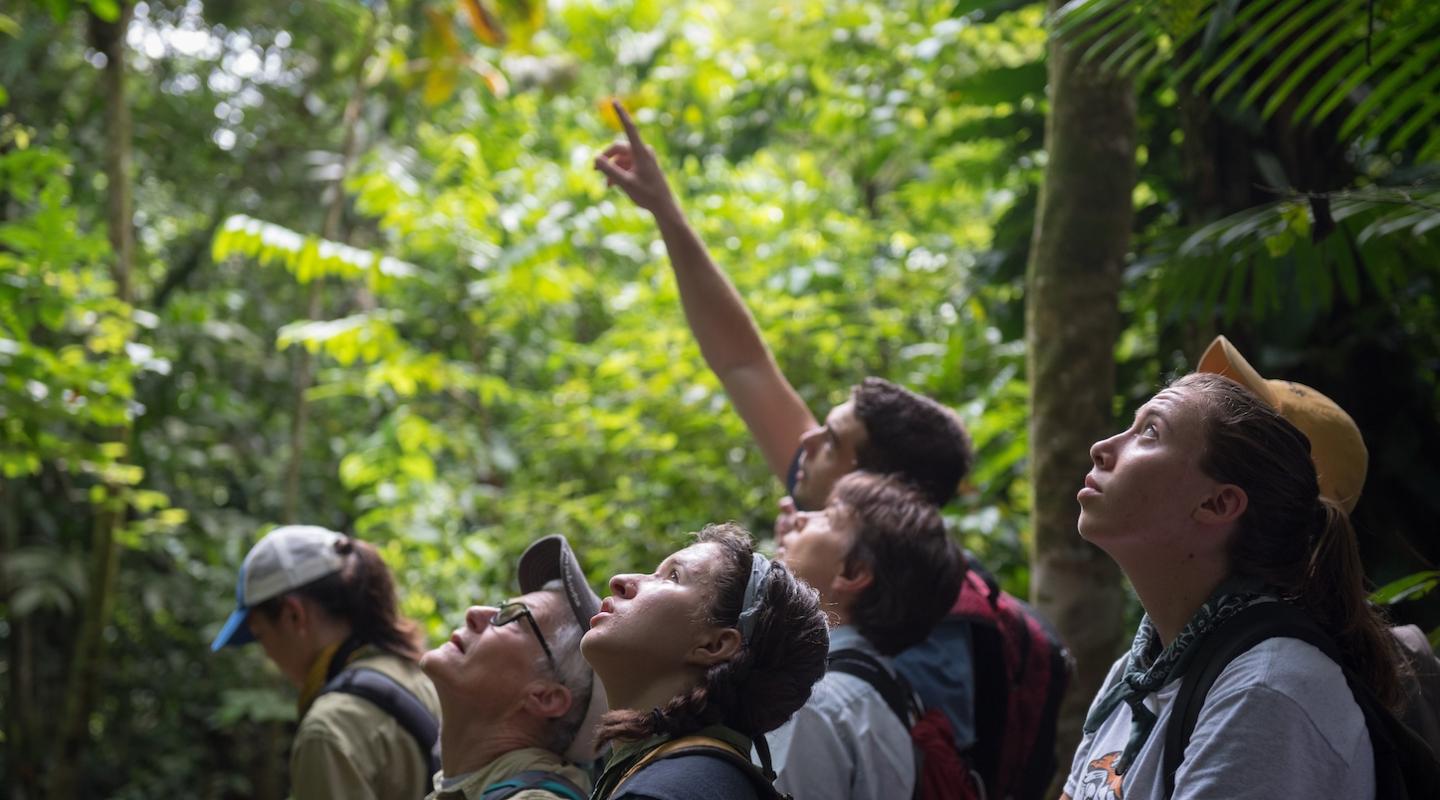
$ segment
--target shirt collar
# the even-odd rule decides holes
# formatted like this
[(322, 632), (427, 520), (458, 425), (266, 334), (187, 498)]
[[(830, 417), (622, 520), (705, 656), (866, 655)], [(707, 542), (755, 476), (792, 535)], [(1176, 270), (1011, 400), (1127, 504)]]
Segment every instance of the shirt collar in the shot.
[(433, 776), (433, 786), (437, 795), (458, 793), (467, 798), (480, 798), (487, 787), (525, 771), (540, 771), (560, 774), (587, 791), (589, 787), (589, 780), (581, 769), (565, 761), (555, 753), (539, 748), (523, 748), (505, 753), (480, 769), (452, 777), (445, 776), (442, 770)]
[(829, 654), (846, 649), (859, 650), (876, 657), (881, 657), (880, 653), (858, 630), (855, 626), (847, 624), (834, 627), (829, 632)]

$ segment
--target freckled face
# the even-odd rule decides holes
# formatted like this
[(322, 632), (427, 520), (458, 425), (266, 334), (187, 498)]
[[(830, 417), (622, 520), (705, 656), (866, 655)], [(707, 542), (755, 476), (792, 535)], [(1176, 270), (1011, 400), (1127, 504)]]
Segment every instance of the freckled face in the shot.
[(1205, 446), (1200, 402), (1193, 389), (1181, 388), (1161, 391), (1137, 412), (1134, 423), (1126, 430), (1092, 445), (1091, 452), (1093, 466), (1076, 498), (1081, 506), (1078, 528), (1082, 537), (1113, 553), (1113, 547), (1174, 547), (1174, 537), (1191, 519), (1192, 513), (1217, 483), (1200, 469), (1199, 460)]
[(716, 571), (721, 568), (722, 551), (718, 543), (697, 543), (666, 558), (652, 574), (618, 574), (610, 580), (611, 595), (604, 599), (581, 643), (583, 654), (609, 689), (618, 680), (639, 685), (692, 671), (693, 667), (685, 659), (704, 635), (715, 627), (707, 620), (714, 601)]
[(867, 431), (855, 413), (853, 400), (835, 406), (827, 416), (824, 424), (803, 434), (800, 441), (802, 451), (793, 496), (798, 507), (807, 510), (823, 509), (834, 484), (842, 477), (858, 467), (858, 451), (867, 441)]

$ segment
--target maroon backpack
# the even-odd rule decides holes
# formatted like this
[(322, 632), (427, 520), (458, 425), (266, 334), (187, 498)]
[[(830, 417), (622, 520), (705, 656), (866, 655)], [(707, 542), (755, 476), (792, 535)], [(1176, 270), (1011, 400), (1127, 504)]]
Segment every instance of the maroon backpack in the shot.
[(1001, 590), (995, 578), (970, 559), (961, 591), (947, 618), (970, 622), (973, 650), (975, 745), (960, 755), (984, 782), (989, 800), (1041, 800), (1056, 771), (1056, 725), (1061, 701), (1073, 670), (1073, 660), (1054, 629), (1028, 604)]
[(910, 734), (916, 765), (916, 780), (911, 800), (968, 800), (985, 797), (975, 784), (976, 775), (970, 771), (962, 755), (958, 752), (953, 729), (946, 715), (937, 709), (925, 710), (903, 676), (889, 671), (872, 655), (857, 649), (843, 649), (830, 653), (827, 670), (848, 674), (864, 680), (874, 688)]

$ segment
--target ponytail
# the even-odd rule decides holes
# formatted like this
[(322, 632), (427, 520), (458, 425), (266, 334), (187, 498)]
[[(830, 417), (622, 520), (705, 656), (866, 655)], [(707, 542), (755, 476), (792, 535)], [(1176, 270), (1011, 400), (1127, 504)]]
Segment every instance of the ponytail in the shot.
[(1386, 706), (1395, 710), (1404, 699), (1400, 670), (1404, 663), (1400, 657), (1384, 616), (1367, 598), (1364, 575), (1354, 529), (1344, 509), (1329, 498), (1319, 497), (1316, 516), (1319, 524), (1314, 530), (1309, 559), (1299, 593), (1303, 606), (1334, 638), (1346, 663)]
[(1172, 385), (1194, 391), (1201, 402), (1206, 440), (1199, 467), (1211, 478), (1241, 487), (1249, 502), (1230, 541), (1229, 566), (1233, 573), (1257, 578), (1303, 609), (1337, 641), (1345, 665), (1366, 683), (1381, 701), (1392, 708), (1403, 699), (1401, 677), (1404, 663), (1382, 614), (1369, 603), (1355, 532), (1344, 509), (1321, 494), (1308, 438), (1290, 422), (1238, 383), (1215, 374), (1191, 374)]
[(329, 615), (349, 623), (353, 639), (379, 648), (411, 661), (417, 661), (423, 651), (418, 623), (401, 615), (392, 574), (374, 546), (367, 542), (346, 536), (336, 541), (334, 548), (345, 560), (340, 570), (259, 605), (256, 609), (272, 619), (278, 615), (283, 597), (297, 595), (307, 598)]

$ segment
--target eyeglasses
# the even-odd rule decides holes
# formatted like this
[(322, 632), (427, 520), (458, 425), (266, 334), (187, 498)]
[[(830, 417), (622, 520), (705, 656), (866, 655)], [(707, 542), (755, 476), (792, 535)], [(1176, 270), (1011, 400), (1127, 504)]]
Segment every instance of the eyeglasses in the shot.
[(499, 606), (495, 615), (490, 622), (491, 627), (502, 627), (524, 617), (528, 622), (544, 652), (552, 669), (558, 669), (556, 662), (538, 623), (530, 609), (522, 602), (503, 603)]

